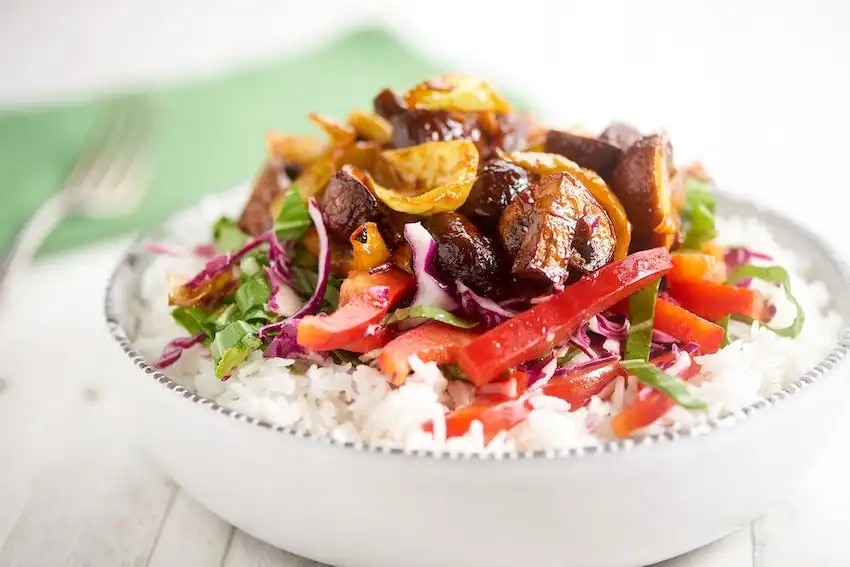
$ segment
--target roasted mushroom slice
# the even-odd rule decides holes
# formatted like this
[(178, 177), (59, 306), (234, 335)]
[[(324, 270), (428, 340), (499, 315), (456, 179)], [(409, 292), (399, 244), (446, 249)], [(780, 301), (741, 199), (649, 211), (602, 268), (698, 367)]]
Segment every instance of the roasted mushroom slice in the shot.
[(611, 186), (622, 204), (632, 225), (631, 252), (662, 246), (669, 249), (674, 243), (677, 227), (672, 204), (670, 182), (670, 173), (672, 161), (672, 150), (665, 132), (644, 137), (630, 147), (614, 172)]
[(481, 227), (488, 231), (494, 231), (498, 229), (499, 220), (505, 207), (523, 190), (528, 187), (530, 182), (529, 173), (524, 169), (500, 158), (493, 158), (484, 163), (479, 170), (478, 175), (469, 195), (459, 211)]
[(274, 219), (272, 209), (272, 203), (289, 187), (291, 182), (282, 165), (274, 160), (269, 160), (264, 165), (254, 184), (253, 189), (245, 206), (238, 222), (238, 226), (249, 235), (256, 237), (270, 230), (274, 224)]
[(572, 268), (582, 273), (590, 273), (607, 264), (612, 258), (616, 241), (612, 224), (606, 212), (577, 178), (563, 171), (543, 178), (518, 195), (507, 207), (500, 222), (500, 232), (505, 249), (514, 258), (512, 272), (521, 277), (539, 280), (558, 286), (566, 282)]
[(437, 244), (436, 265), (438, 270), (451, 280), (459, 280), (476, 292), (489, 296), (498, 293), (498, 289), (508, 279), (509, 263), (497, 243), (482, 234), (477, 227), (461, 214), (454, 212), (445, 212), (430, 216), (423, 224), (433, 236)]
[(399, 96), (396, 92), (391, 89), (384, 89), (377, 95), (373, 101), (373, 106), (376, 113), (380, 116), (387, 120), (391, 120), (395, 116), (406, 110), (406, 104)]
[(339, 242), (347, 242), (353, 231), (366, 222), (377, 222), (381, 216), (381, 208), (376, 197), (367, 186), (364, 174), (353, 166), (345, 165), (333, 175), (322, 195), (320, 206), (326, 218), (327, 227), (332, 238)]
[(619, 148), (624, 151), (629, 149), (635, 143), (643, 137), (640, 131), (630, 124), (623, 122), (611, 122), (600, 135), (599, 139)]
[(390, 118), (392, 126), (392, 147), (397, 148), (404, 148), (429, 142), (463, 140), (470, 140), (481, 148), (483, 135), (479, 127), (474, 119), (461, 114), (442, 110), (406, 110)]
[(612, 174), (624, 152), (618, 147), (604, 140), (592, 137), (580, 135), (564, 131), (551, 130), (547, 133), (543, 151), (564, 156), (575, 162), (582, 167), (597, 172), (606, 182), (610, 182)]

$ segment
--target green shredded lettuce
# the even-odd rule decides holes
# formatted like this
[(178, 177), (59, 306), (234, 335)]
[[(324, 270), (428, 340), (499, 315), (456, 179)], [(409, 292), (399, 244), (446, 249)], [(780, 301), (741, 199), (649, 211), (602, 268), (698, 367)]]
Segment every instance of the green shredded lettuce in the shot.
[[(796, 338), (802, 331), (805, 321), (805, 312), (800, 304), (793, 295), (791, 291), (790, 278), (787, 270), (779, 266), (764, 266), (742, 265), (729, 277), (728, 284), (733, 285), (747, 278), (754, 278), (782, 286), (788, 300), (792, 302), (796, 309), (796, 315), (793, 321), (788, 327), (778, 328), (763, 322), (758, 322), (761, 326), (783, 337)], [(735, 319), (750, 323), (754, 322), (754, 318), (735, 314)]]
[(174, 320), (185, 329), (191, 335), (196, 335), (200, 333), (204, 333), (211, 338), (215, 332), (215, 327), (210, 320), (210, 313), (198, 307), (177, 307), (172, 310), (171, 315)]
[(446, 364), (440, 366), (440, 370), (445, 377), (450, 380), (459, 380), (468, 382), (472, 382), (470, 379), (457, 364)]
[(686, 198), (682, 213), (682, 217), (685, 237), (680, 250), (700, 250), (703, 244), (712, 240), (717, 237), (718, 233), (715, 222), (716, 198), (712, 192), (709, 184), (692, 177), (686, 181)]
[(216, 378), (222, 379), (230, 374), (234, 368), (246, 360), (249, 354), (262, 347), (262, 342), (256, 335), (256, 328), (244, 321), (235, 320), (216, 334), (209, 346), (210, 353), (214, 361)]
[(721, 344), (721, 348), (728, 346), (731, 342), (729, 339), (729, 334), (728, 327), (731, 319), (731, 315), (726, 315), (715, 323), (722, 328), (724, 332), (723, 340)]
[(256, 308), (263, 308), (269, 300), (271, 293), (271, 289), (265, 277), (261, 275), (247, 280), (236, 290), (234, 297), (235, 302), (240, 311), (244, 313), (250, 312)]
[(625, 370), (646, 385), (669, 396), (679, 405), (691, 410), (704, 411), (708, 409), (707, 404), (693, 395), (687, 387), (684, 381), (673, 375), (666, 373), (653, 364), (642, 360), (625, 360), (621, 364)]
[[(292, 278), (291, 288), (303, 299), (306, 299), (310, 297), (315, 289), (318, 278), (317, 273), (315, 268), (304, 267), (297, 265), (291, 266)], [(339, 301), (339, 291), (343, 280), (336, 276), (330, 274), (324, 297), (321, 310), (327, 312), (333, 311), (337, 308)]]
[(630, 326), (625, 351), (625, 358), (629, 360), (648, 360), (652, 343), (652, 335), (656, 301), (661, 280), (657, 280), (638, 291), (629, 297), (629, 316)]
[(248, 235), (244, 232), (230, 219), (226, 217), (222, 217), (213, 225), (213, 236), (218, 250), (222, 252), (234, 252), (244, 247), (248, 240)]
[(274, 229), (279, 239), (284, 240), (296, 240), (300, 239), (312, 224), (305, 201), (301, 198), (299, 190), (296, 185), (291, 185), (287, 190), (284, 196), (281, 208), (274, 225)]
[(457, 327), (467, 329), (477, 326), (478, 322), (471, 322), (463, 319), (443, 309), (435, 307), (423, 305), (413, 307), (397, 309), (386, 318), (383, 323), (385, 325), (391, 325), (407, 319), (428, 319), (440, 322)]

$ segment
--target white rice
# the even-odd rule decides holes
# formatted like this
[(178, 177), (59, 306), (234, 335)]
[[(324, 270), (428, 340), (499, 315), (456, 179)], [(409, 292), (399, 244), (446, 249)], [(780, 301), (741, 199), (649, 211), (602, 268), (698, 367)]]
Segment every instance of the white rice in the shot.
[[(441, 449), (464, 452), (558, 449), (598, 444), (611, 438), (608, 420), (637, 395), (637, 380), (617, 379), (606, 402), (594, 397), (588, 405), (573, 412), (567, 402), (539, 394), (530, 399), (534, 408), (526, 421), (484, 445), (483, 430), (477, 421), (464, 437), (446, 439), (444, 413), (471, 400), (472, 388), (466, 383), (446, 380), (435, 364), (412, 359), (413, 373), (402, 387), (393, 390), (379, 371), (367, 365), (312, 364), (303, 374), (291, 371), (295, 360), (265, 359), (257, 352), (224, 383), (215, 378), (209, 357), (202, 347), (193, 347), (165, 372), (177, 382), (218, 404), (293, 430), (350, 442), (412, 449)], [(787, 386), (815, 364), (835, 342), (842, 321), (828, 309), (829, 296), (824, 284), (802, 280), (806, 267), (793, 253), (778, 246), (765, 227), (755, 219), (721, 219), (718, 226), (723, 243), (743, 245), (774, 256), (774, 263), (784, 266), (792, 274), (792, 290), (806, 311), (806, 326), (798, 339), (782, 338), (759, 326), (732, 323), (730, 330), (738, 339), (716, 354), (696, 357), (703, 369), (688, 387), (710, 406), (707, 413), (691, 412), (678, 406), (656, 423), (635, 435), (695, 424), (710, 418), (730, 414)], [(169, 316), (167, 274), (191, 276), (201, 268), (203, 261), (187, 257), (159, 256), (145, 272), (140, 286), (139, 325), (136, 347), (149, 360), (157, 359), (165, 343), (186, 333)], [(775, 324), (781, 327), (793, 319), (794, 309), (779, 289), (756, 281), (760, 290), (770, 295), (778, 307)], [(433, 419), (433, 434), (422, 431), (421, 423)], [(280, 300), (298, 301), (290, 295), (281, 295)]]

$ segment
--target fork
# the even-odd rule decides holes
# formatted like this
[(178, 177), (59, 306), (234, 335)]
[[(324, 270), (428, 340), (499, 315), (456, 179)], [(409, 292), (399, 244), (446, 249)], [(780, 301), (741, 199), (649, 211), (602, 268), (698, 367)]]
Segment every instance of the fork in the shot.
[(135, 210), (147, 186), (150, 172), (149, 145), (152, 128), (152, 107), (145, 97), (125, 97), (109, 102), (97, 119), (88, 138), (85, 148), (60, 190), (44, 202), (28, 220), (16, 236), (0, 265), (0, 297), (12, 277), (25, 270), (47, 237), (64, 220), (78, 213), (93, 219), (106, 219), (126, 215)]

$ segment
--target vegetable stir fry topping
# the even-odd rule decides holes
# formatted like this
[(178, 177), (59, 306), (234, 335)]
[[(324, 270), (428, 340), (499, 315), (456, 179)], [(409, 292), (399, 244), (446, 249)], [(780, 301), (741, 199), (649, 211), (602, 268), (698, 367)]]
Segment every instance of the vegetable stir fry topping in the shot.
[[(637, 398), (611, 420), (612, 434), (623, 437), (656, 421), (676, 404), (695, 411), (707, 409), (687, 385), (701, 370), (693, 357), (716, 352), (725, 345), (729, 319), (760, 324), (782, 336), (795, 337), (801, 332), (805, 316), (793, 297), (787, 272), (756, 251), (718, 246), (712, 182), (697, 165), (677, 169), (666, 132), (642, 133), (626, 123), (614, 123), (599, 134), (546, 128), (516, 109), (487, 82), (454, 73), (423, 82), (400, 95), (388, 88), (375, 97), (373, 111), (353, 110), (343, 124), (314, 113), (309, 117), (325, 138), (268, 134), (268, 154), (245, 207), (236, 221), (223, 217), (212, 230), (216, 253), (197, 276), (174, 284), (170, 297), (173, 318), (188, 334), (169, 343), (157, 364), (161, 369), (176, 362), (184, 349), (206, 345), (219, 378), (225, 379), (255, 350), (268, 357), (338, 360), (376, 366), (393, 386), (401, 386), (411, 371), (411, 357), (440, 365), (446, 378), (469, 381), (476, 389), (471, 401), (447, 415), (447, 436), (463, 435), (475, 419), (483, 425), (486, 440), (519, 423), (531, 412), (530, 396), (542, 392), (580, 408), (594, 396), (610, 395), (612, 381), (625, 377), (641, 383)], [(776, 308), (750, 284), (754, 279), (776, 284), (798, 308), (794, 321), (782, 329), (769, 324)]]

